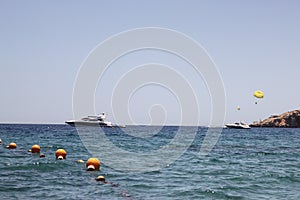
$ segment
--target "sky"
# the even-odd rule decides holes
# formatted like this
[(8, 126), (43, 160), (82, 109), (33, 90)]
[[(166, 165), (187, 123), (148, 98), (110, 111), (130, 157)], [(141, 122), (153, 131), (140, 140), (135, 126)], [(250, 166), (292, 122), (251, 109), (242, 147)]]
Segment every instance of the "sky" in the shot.
[[(0, 0), (0, 112), (0, 123), (60, 123), (73, 118), (73, 96), (74, 85), (80, 68), (93, 49), (108, 38), (128, 30), (146, 27), (159, 27), (174, 30), (184, 34), (201, 44), (215, 64), (223, 81), (226, 97), (226, 112), (224, 124), (242, 120), (248, 123), (266, 118), (272, 115), (300, 108), (299, 76), (300, 72), (300, 28), (299, 24), (300, 14), (300, 2), (291, 0), (241, 1), (234, 0), (222, 1), (176, 1), (171, 0), (161, 1), (92, 1), (34, 1)], [(122, 76), (139, 65), (150, 63), (159, 63), (170, 66), (184, 76), (191, 84), (196, 96), (199, 109), (200, 121), (198, 125), (209, 125), (212, 113), (211, 97), (204, 78), (195, 74), (191, 66), (175, 56), (168, 53), (152, 50), (144, 50), (130, 53), (115, 61), (99, 81), (95, 94), (95, 112), (107, 112), (109, 120), (121, 124), (180, 124), (180, 105), (174, 94), (169, 90), (158, 85), (147, 85), (135, 91), (129, 99), (116, 99), (115, 104), (128, 104), (131, 120), (115, 116), (111, 93)], [(257, 100), (253, 96), (254, 90), (263, 90), (266, 98)], [(241, 110), (236, 110), (239, 105)]]

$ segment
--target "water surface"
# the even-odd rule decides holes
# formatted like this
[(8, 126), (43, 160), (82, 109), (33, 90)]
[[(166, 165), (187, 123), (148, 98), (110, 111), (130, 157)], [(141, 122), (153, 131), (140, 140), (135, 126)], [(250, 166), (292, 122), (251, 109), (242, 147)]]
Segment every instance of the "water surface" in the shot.
[[(65, 125), (20, 125), (12, 124), (8, 125), (2, 124), (0, 128), (0, 137), (4, 143), (0, 147), (0, 193), (1, 199), (31, 199), (35, 198), (44, 199), (81, 199), (85, 198), (104, 199), (300, 199), (300, 129), (256, 128), (245, 130), (223, 129), (222, 134), (217, 144), (208, 156), (201, 159), (198, 155), (202, 140), (208, 128), (199, 128), (194, 141), (185, 153), (177, 160), (166, 167), (152, 172), (140, 173), (118, 171), (102, 162), (100, 172), (86, 172), (84, 164), (75, 162), (80, 159), (86, 160), (92, 156), (83, 144), (75, 128)], [(156, 150), (169, 143), (176, 134), (178, 127), (164, 127), (159, 133), (147, 138), (139, 138), (126, 134), (120, 129), (107, 130), (106, 135), (117, 146), (136, 153)], [(153, 131), (153, 127), (146, 127), (130, 126), (126, 128), (126, 132), (139, 133)], [(26, 151), (34, 144), (39, 144), (46, 157), (42, 158)], [(68, 154), (66, 160), (55, 160), (55, 151), (59, 148), (64, 148)], [(109, 183), (104, 184), (95, 180), (98, 175), (104, 175)], [(17, 143), (17, 149), (11, 150), (4, 148), (11, 142)], [(182, 127), (186, 132), (190, 131), (188, 127)]]

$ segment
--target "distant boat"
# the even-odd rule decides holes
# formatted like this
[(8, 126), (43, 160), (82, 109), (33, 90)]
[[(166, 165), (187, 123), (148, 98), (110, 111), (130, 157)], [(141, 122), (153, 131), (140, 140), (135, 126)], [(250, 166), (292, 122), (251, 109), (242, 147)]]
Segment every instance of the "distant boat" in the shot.
[(250, 129), (251, 128), (248, 124), (241, 122), (237, 122), (232, 124), (228, 124), (224, 125), (228, 128), (241, 129)]
[(64, 122), (67, 123), (69, 125), (73, 126), (77, 125), (90, 126), (110, 127), (114, 127), (112, 123), (108, 121), (106, 121), (106, 115), (103, 111), (103, 113), (96, 116), (88, 116), (83, 118), (79, 120), (71, 120)]

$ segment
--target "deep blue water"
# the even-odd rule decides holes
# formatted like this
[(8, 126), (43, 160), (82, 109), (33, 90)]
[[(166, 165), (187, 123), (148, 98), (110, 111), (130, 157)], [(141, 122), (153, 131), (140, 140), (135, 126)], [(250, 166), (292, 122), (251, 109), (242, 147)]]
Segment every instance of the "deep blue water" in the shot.
[[(300, 129), (258, 128), (253, 128), (249, 130), (243, 130), (223, 129), (222, 134), (217, 144), (207, 157), (199, 158), (198, 153), (203, 139), (208, 128), (199, 128), (192, 144), (183, 154), (180, 158), (163, 168), (148, 172), (141, 172), (117, 170), (113, 167), (102, 162), (100, 171), (87, 172), (84, 164), (75, 162), (80, 159), (86, 160), (92, 156), (84, 145), (76, 129), (67, 125), (9, 125), (1, 124), (0, 129), (0, 137), (4, 143), (0, 146), (0, 199), (8, 199), (91, 199), (225, 199), (300, 199)], [(105, 130), (105, 134), (114, 145), (134, 153), (139, 153), (155, 151), (168, 144), (176, 135), (178, 127), (164, 127), (156, 134), (146, 138), (139, 138), (125, 133), (120, 129), (111, 129)], [(130, 126), (125, 128), (127, 133), (144, 133), (156, 131), (154, 127), (146, 127)], [(34, 144), (39, 144), (46, 157), (42, 158), (26, 151)], [(67, 152), (67, 160), (55, 160), (55, 151), (59, 148), (64, 148)], [(95, 180), (98, 175), (104, 175), (109, 183), (104, 184)], [(17, 149), (11, 150), (4, 148), (11, 142), (17, 143)], [(89, 134), (94, 131), (88, 128), (83, 130)], [(191, 128), (183, 127), (183, 131), (189, 132)], [(96, 156), (102, 161), (102, 157)]]

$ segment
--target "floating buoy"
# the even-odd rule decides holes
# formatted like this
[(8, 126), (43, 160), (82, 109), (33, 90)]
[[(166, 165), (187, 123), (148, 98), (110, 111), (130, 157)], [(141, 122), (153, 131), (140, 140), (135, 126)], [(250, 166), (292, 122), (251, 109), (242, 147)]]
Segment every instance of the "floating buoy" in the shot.
[(56, 159), (63, 160), (61, 159), (66, 159), (66, 155), (67, 155), (66, 151), (63, 149), (58, 149), (56, 152)]
[(40, 146), (38, 145), (34, 145), (31, 147), (31, 151), (29, 152), (34, 153), (40, 153)]
[(78, 163), (84, 163), (84, 161), (82, 160), (77, 160)]
[(40, 158), (44, 158), (45, 156), (45, 154), (40, 154)]
[(2, 140), (0, 138), (0, 146), (2, 144)]
[(105, 181), (105, 177), (103, 176), (99, 176), (95, 179), (98, 181), (106, 182)]
[(90, 158), (86, 163), (86, 167), (88, 171), (90, 171), (99, 170), (100, 168), (100, 161), (96, 158)]
[(15, 149), (17, 147), (16, 143), (12, 143), (14, 142), (10, 143), (7, 147), (6, 145), (6, 148), (11, 149)]

